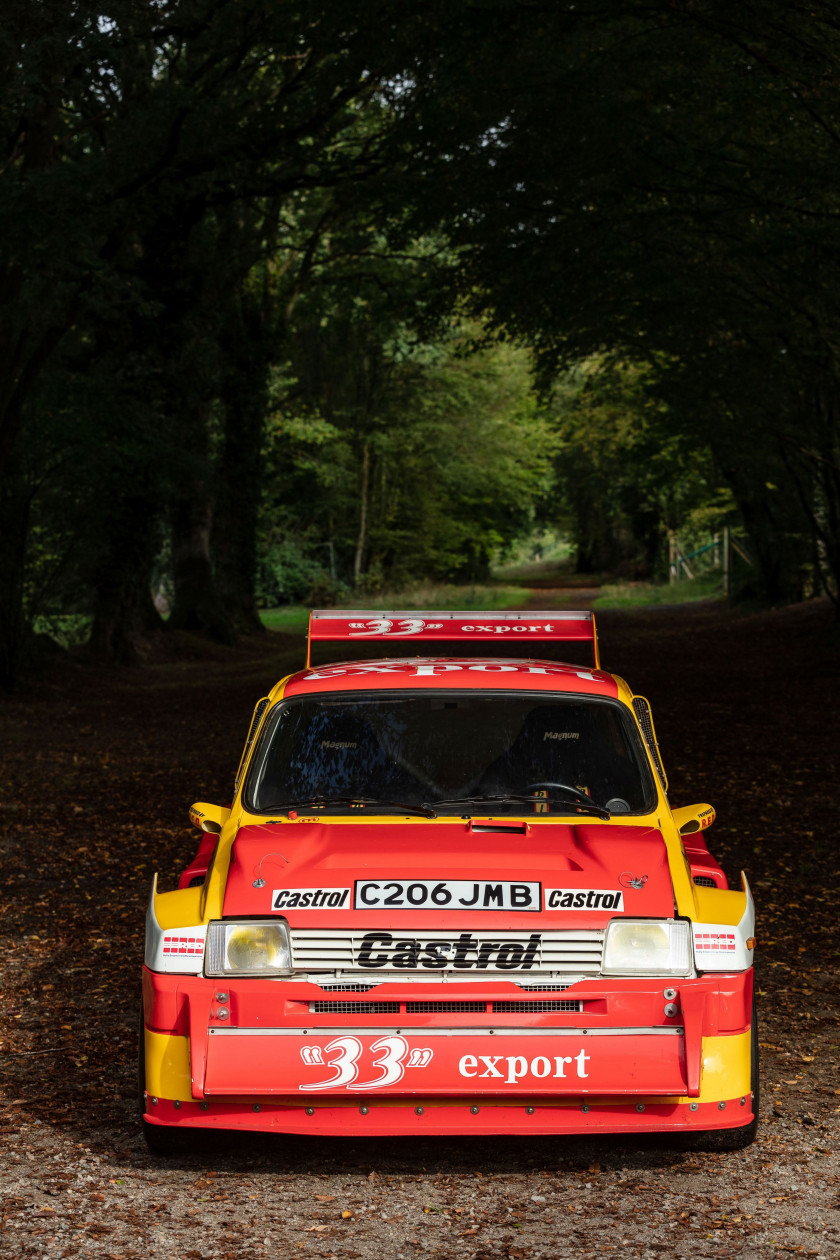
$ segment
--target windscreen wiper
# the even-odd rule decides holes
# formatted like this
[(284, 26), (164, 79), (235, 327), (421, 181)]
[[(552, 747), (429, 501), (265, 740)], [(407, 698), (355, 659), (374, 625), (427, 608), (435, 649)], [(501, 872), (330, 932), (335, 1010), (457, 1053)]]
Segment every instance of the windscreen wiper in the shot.
[(611, 817), (611, 811), (594, 803), (580, 801), (574, 796), (550, 791), (548, 795), (522, 794), (498, 794), (435, 800), (434, 807), (447, 806), (493, 804), (528, 804), (545, 803), (550, 799), (559, 795), (561, 799), (574, 806), (575, 810), (581, 810), (606, 820)]
[(414, 805), (396, 801), (360, 796), (314, 796), (301, 801), (283, 802), (274, 806), (272, 812), (325, 807), (336, 805), (350, 805), (394, 808), (406, 813), (419, 814), (432, 819), (437, 816), (433, 807), (426, 803)]

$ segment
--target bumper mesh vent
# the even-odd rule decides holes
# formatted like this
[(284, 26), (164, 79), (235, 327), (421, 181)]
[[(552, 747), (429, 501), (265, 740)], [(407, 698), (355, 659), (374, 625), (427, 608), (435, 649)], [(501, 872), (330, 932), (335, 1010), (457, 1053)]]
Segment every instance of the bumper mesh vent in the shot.
[(560, 999), (556, 1000), (532, 1000), (493, 1001), (492, 1006), (493, 1013), (536, 1013), (559, 1012), (583, 1012), (584, 1004), (582, 1000)]
[(396, 1001), (366, 1001), (362, 1002), (350, 1001), (314, 1001), (309, 1004), (310, 1013), (351, 1014), (400, 1014), (400, 1003)]
[(715, 880), (709, 876), (701, 875), (694, 875), (693, 880), (694, 884), (702, 886), (715, 888), (717, 886)]
[(547, 984), (549, 983), (539, 984), (541, 983), (531, 984), (517, 982), (517, 987), (526, 991), (541, 991), (562, 992), (570, 986), (561, 982)]
[(374, 984), (352, 983), (323, 983), (318, 985), (323, 991), (328, 992), (342, 991), (347, 992), (367, 992), (376, 987)]
[(485, 1013), (487, 1009), (487, 1002), (479, 1000), (473, 1001), (469, 1000), (431, 1001), (410, 1001), (406, 1003), (406, 1013), (431, 1013), (438, 1012), (461, 1013)]

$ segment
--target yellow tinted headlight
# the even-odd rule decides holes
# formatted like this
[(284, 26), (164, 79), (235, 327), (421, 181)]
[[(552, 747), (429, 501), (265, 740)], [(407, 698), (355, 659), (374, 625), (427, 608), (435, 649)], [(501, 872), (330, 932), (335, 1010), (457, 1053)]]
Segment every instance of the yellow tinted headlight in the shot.
[(689, 948), (689, 925), (684, 921), (615, 919), (609, 924), (605, 935), (602, 973), (618, 975), (685, 975), (691, 971)]
[(207, 939), (205, 971), (207, 975), (268, 975), (287, 974), (290, 969), (290, 950), (287, 924), (281, 920), (266, 921), (217, 921), (210, 924)]

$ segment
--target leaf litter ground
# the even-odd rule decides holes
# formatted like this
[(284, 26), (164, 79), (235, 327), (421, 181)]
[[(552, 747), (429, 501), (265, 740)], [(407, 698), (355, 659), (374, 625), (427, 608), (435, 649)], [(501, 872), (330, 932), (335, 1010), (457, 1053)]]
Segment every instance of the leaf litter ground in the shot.
[(194, 1153), (163, 1161), (147, 1155), (138, 1131), (135, 1056), (143, 914), (153, 871), (170, 887), (196, 846), (185, 812), (193, 799), (225, 800), (254, 701), (300, 658), (300, 641), (275, 634), (231, 653), (184, 640), (139, 670), (102, 672), (72, 662), (2, 706), (0, 965), (4, 981), (0, 1023), (0, 1160), (3, 1255), (182, 1260), (292, 1256), (409, 1260), (427, 1254), (469, 1260), (576, 1256), (840, 1257), (840, 1073), (838, 770), (838, 638), (824, 604), (735, 618), (716, 605), (599, 614), (604, 659), (651, 699), (674, 802), (712, 801), (719, 813), (710, 841), (732, 880), (746, 868), (759, 905), (758, 955), (763, 1081), (762, 1123), (756, 1145), (738, 1154), (687, 1154), (657, 1141), (464, 1139), (362, 1141), (202, 1136)]

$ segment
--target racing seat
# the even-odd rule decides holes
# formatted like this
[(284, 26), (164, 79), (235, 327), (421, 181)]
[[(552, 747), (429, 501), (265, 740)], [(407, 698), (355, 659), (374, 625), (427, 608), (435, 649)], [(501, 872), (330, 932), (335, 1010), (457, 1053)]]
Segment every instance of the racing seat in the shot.
[(319, 796), (353, 795), (403, 799), (402, 794), (417, 784), (408, 782), (405, 773), (388, 755), (373, 727), (359, 715), (325, 708), (318, 712), (305, 728), (296, 732), (293, 750), (286, 764), (282, 785), (277, 785), (277, 798), (304, 800)]
[(506, 751), (484, 772), (478, 790), (482, 793), (524, 792), (530, 783), (541, 782), (563, 783), (587, 792), (597, 804), (613, 798), (637, 799), (639, 794), (639, 771), (628, 756), (615, 749), (610, 713), (596, 710), (591, 704), (539, 705), (527, 715), (520, 731)]

